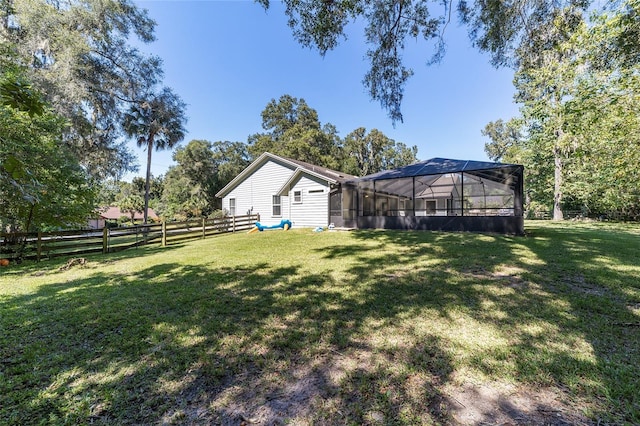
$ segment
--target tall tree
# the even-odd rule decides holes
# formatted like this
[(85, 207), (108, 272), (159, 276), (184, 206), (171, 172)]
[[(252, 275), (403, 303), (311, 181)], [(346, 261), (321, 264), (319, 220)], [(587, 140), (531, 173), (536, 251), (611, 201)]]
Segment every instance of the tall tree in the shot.
[[(544, 49), (538, 51), (528, 65), (521, 68), (515, 81), (522, 107), (522, 117), (511, 123), (512, 129), (502, 129), (494, 123), (484, 132), (494, 140), (487, 147), (487, 152), (498, 154), (508, 161), (522, 162), (526, 168), (525, 183), (533, 205), (540, 203), (551, 205), (556, 219), (562, 218), (562, 209), (578, 209), (590, 214), (600, 214), (612, 212), (623, 217), (636, 217), (640, 212), (640, 200), (637, 194), (637, 182), (640, 177), (634, 164), (640, 161), (640, 138), (638, 134), (640, 118), (637, 113), (640, 103), (637, 94), (640, 89), (639, 64), (633, 64), (628, 56), (604, 53), (601, 47), (613, 45), (629, 29), (620, 27), (629, 21), (620, 18), (620, 14), (627, 15), (628, 9), (623, 5), (620, 12), (595, 16), (589, 24), (574, 16), (558, 14), (557, 31), (553, 37), (547, 36)], [(504, 135), (510, 132), (517, 133), (517, 123), (523, 126), (518, 140)], [(570, 31), (564, 31), (562, 26), (569, 22)]]
[(6, 63), (0, 58), (0, 150), (0, 225), (0, 229), (26, 232), (51, 228), (84, 224), (93, 211), (95, 194), (90, 181), (73, 154), (62, 144), (62, 134), (66, 124), (64, 119), (53, 112), (41, 99), (41, 95), (31, 87), (23, 69)]
[(361, 127), (346, 135), (344, 142), (345, 159), (342, 171), (355, 175), (362, 176), (388, 169), (400, 167), (411, 164), (417, 161), (417, 146), (409, 147), (388, 137), (378, 130), (373, 128), (368, 134), (365, 128)]
[(245, 168), (249, 163), (246, 144), (239, 142), (219, 141), (212, 143), (205, 140), (192, 140), (185, 147), (177, 148), (172, 157), (177, 164), (169, 169), (165, 181), (163, 196), (164, 207), (170, 216), (184, 218), (202, 215), (208, 216), (221, 208), (221, 200), (215, 197), (215, 194)]
[[(221, 141), (217, 141), (213, 143), (213, 155), (216, 166), (216, 183), (214, 195), (225, 186), (236, 176), (250, 164), (249, 155), (246, 144), (241, 142)], [(221, 200), (216, 198), (216, 208), (221, 208)]]
[(148, 87), (158, 82), (162, 76), (161, 61), (156, 57), (146, 56), (128, 43), (134, 37), (145, 43), (153, 41), (154, 22), (130, 0), (0, 0), (0, 41), (13, 43), (18, 54), (17, 63), (28, 67), (29, 77), (36, 89), (40, 90), (57, 113), (65, 117), (69, 124), (63, 134), (65, 143), (77, 156), (86, 170), (96, 177), (117, 176), (136, 169), (135, 158), (122, 141), (122, 114), (137, 97), (141, 87)]
[[(323, 55), (338, 45), (342, 38), (346, 38), (348, 24), (359, 19), (364, 20), (366, 41), (369, 46), (366, 55), (370, 63), (369, 69), (363, 81), (372, 99), (379, 101), (394, 122), (402, 121), (401, 106), (405, 84), (414, 71), (403, 63), (403, 52), (407, 41), (413, 39), (432, 42), (433, 46), (426, 55), (428, 63), (438, 62), (443, 56), (445, 49), (445, 32), (453, 17), (455, 8), (460, 20), (467, 25), (471, 40), (482, 51), (491, 53), (491, 63), (497, 66), (508, 65), (517, 67), (520, 59), (516, 52), (538, 34), (540, 28), (547, 25), (555, 19), (556, 12), (569, 6), (585, 10), (589, 5), (589, 0), (528, 0), (498, 1), (466, 0), (435, 2), (427, 0), (342, 0), (326, 1), (304, 0), (283, 0), (294, 36), (303, 46), (315, 48)], [(267, 9), (271, 0), (255, 0)]]
[(337, 168), (340, 164), (340, 140), (334, 126), (328, 123), (323, 126), (319, 121), (317, 111), (309, 106), (304, 99), (298, 99), (289, 95), (282, 95), (278, 101), (272, 99), (262, 112), (262, 126), (266, 133), (255, 134), (250, 136), (248, 142), (248, 151), (254, 158), (266, 151), (329, 168)]
[(556, 11), (553, 20), (539, 29), (537, 34), (527, 39), (527, 43), (522, 45), (518, 53), (520, 66), (514, 80), (517, 91), (516, 100), (522, 103), (523, 118), (533, 130), (529, 132), (530, 143), (538, 145), (538, 150), (552, 153), (554, 168), (553, 215), (554, 220), (562, 220), (564, 192), (563, 182), (566, 172), (565, 167), (571, 152), (576, 149), (577, 137), (568, 131), (567, 100), (571, 93), (576, 76), (576, 47), (572, 40), (572, 36), (583, 23), (581, 11), (573, 7)]
[(185, 137), (184, 127), (186, 122), (185, 110), (186, 106), (179, 96), (173, 93), (170, 89), (165, 87), (158, 93), (149, 93), (145, 99), (131, 106), (124, 119), (124, 129), (129, 136), (137, 138), (137, 144), (147, 148), (147, 161), (144, 204), (144, 223), (147, 223), (148, 213), (152, 154), (153, 150), (171, 149)]

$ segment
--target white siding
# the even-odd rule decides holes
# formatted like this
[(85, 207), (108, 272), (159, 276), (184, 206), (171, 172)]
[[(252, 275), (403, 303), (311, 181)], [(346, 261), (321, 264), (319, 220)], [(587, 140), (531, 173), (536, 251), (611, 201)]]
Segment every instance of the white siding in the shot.
[[(290, 219), (294, 227), (315, 227), (328, 225), (329, 208), (328, 204), (329, 200), (329, 188), (326, 182), (308, 175), (303, 175), (295, 181), (291, 187), (289, 193), (289, 200), (291, 216)], [(294, 191), (302, 191), (302, 203), (294, 203)]]
[(269, 158), (268, 160), (230, 191), (223, 199), (222, 205), (224, 209), (229, 210), (229, 198), (236, 198), (236, 215), (255, 214), (260, 214), (260, 223), (267, 225), (277, 224), (283, 219), (289, 219), (289, 204), (288, 197), (284, 196), (281, 197), (281, 216), (275, 217), (272, 214), (272, 198), (277, 192), (291, 176), (295, 169)]

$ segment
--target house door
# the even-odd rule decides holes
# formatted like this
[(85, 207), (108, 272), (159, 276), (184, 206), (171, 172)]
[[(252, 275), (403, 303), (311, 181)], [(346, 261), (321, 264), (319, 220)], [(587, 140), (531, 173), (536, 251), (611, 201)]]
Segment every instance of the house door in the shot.
[(342, 213), (342, 191), (337, 191), (330, 194), (329, 210), (329, 223), (333, 223), (337, 227), (344, 227), (344, 219)]

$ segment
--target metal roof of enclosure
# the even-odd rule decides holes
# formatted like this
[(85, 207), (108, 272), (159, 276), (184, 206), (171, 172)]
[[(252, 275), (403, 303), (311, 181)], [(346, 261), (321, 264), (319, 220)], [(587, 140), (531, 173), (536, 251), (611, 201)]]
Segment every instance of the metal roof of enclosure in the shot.
[(363, 181), (368, 180), (376, 180), (401, 178), (464, 172), (474, 172), (475, 175), (482, 176), (495, 181), (505, 181), (512, 172), (519, 169), (521, 170), (524, 166), (518, 165), (501, 163), (439, 158), (433, 158), (403, 167), (371, 174), (358, 179)]
[(485, 231), (521, 234), (525, 231), (522, 217), (523, 165), (438, 158), (433, 158), (418, 163), (365, 176), (348, 182), (344, 191), (352, 191), (345, 198), (349, 206), (343, 206), (344, 215), (350, 217), (359, 228), (381, 228)]

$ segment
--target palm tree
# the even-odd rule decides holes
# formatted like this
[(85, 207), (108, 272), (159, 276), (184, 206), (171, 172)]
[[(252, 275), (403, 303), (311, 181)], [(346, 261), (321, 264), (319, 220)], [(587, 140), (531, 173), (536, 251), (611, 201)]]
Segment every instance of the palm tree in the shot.
[(179, 96), (173, 93), (170, 88), (164, 87), (160, 93), (150, 94), (147, 98), (133, 105), (124, 117), (124, 130), (129, 137), (137, 137), (137, 143), (140, 147), (145, 146), (147, 150), (147, 164), (145, 186), (144, 211), (144, 223), (147, 223), (150, 185), (152, 151), (154, 147), (158, 150), (171, 149), (185, 137), (185, 126), (186, 120), (185, 111), (186, 105)]

